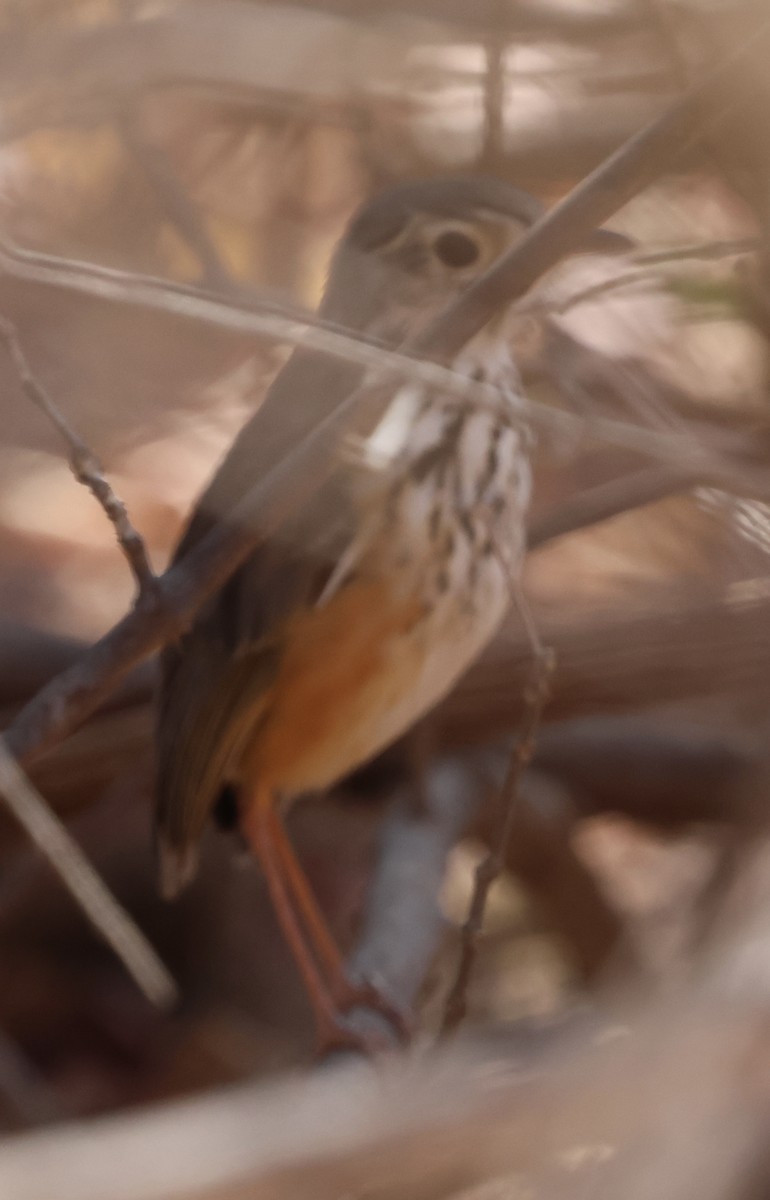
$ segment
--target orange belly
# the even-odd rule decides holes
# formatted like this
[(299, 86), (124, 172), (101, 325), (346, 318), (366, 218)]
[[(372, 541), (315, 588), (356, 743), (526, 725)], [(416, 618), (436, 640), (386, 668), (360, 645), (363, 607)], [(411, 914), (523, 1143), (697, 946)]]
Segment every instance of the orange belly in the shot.
[(436, 420), (449, 420), (429, 409), (412, 426), (411, 448), (419, 463), (427, 456), (430, 469), (399, 472), (386, 497), (376, 496), (362, 514), (358, 535), (317, 605), (289, 617), (281, 633), (277, 670), (239, 761), (242, 784), (291, 795), (330, 786), (395, 740), (446, 694), (495, 633), (510, 602), (510, 574), (518, 571), (524, 540), (522, 517), (530, 483), (518, 432), (489, 413), (472, 413), (459, 422), (452, 458), (435, 458)]
[(337, 594), (329, 604), (300, 613), (289, 622), (278, 674), (266, 700), (265, 714), (254, 739), (242, 756), (241, 778), (289, 794), (325, 787), (365, 760), (384, 743), (380, 728), (384, 714), (409, 688), (420, 664), (408, 635), (425, 611), (417, 600), (395, 602), (381, 582), (369, 581), (350, 585)]

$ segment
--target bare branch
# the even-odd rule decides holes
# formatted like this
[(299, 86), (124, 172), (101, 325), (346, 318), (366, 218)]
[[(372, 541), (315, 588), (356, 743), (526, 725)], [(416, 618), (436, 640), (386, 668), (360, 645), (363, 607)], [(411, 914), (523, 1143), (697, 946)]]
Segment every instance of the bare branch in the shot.
[(135, 923), (120, 905), (67, 831), (23, 773), (8, 749), (4, 738), (0, 738), (0, 790), (8, 807), (34, 844), (40, 850), (96, 930), (112, 948), (149, 1000), (160, 1007), (168, 1007), (176, 1003), (177, 991), (174, 981)]
[[(265, 296), (240, 293), (238, 300), (184, 284), (21, 249), (0, 237), (0, 269), (18, 278), (46, 286), (53, 286), (113, 302), (139, 307), (274, 342), (305, 347), (371, 371), (419, 382), (459, 401), (497, 411), (502, 401), (508, 411), (509, 401), (490, 383), (479, 383), (439, 365), (384, 346), (339, 327), (298, 306), (277, 302)], [(729, 447), (716, 439), (712, 446), (700, 446), (690, 433), (649, 429), (624, 421), (564, 411), (518, 396), (522, 417), (544, 437), (595, 438), (680, 467), (691, 465), (700, 482), (758, 498), (770, 497), (770, 483), (765, 472), (740, 461), (734, 439)], [(358, 390), (340, 415), (340, 425), (344, 424), (348, 410), (363, 400), (363, 392)], [(315, 451), (312, 433), (305, 446), (308, 457)], [(746, 438), (747, 455), (754, 449), (753, 439)], [(261, 483), (270, 488), (267, 476)]]
[(478, 169), (495, 173), (499, 168), (499, 164), (504, 152), (504, 119), (506, 92), (506, 62), (507, 40), (497, 32), (487, 34), (485, 40), (484, 115), (483, 137), (481, 149), (478, 159)]
[[(579, 290), (561, 300), (551, 301), (535, 297), (531, 303), (523, 306), (528, 311), (543, 311), (563, 314), (582, 304), (594, 301), (608, 293), (627, 288), (648, 286), (660, 288), (661, 280), (660, 274), (647, 269), (640, 269), (620, 273)], [(707, 242), (665, 250), (631, 255), (627, 261), (641, 268), (683, 262), (689, 260), (712, 261), (758, 251), (761, 244), (755, 239), (737, 239), (725, 241)]]
[[(542, 308), (562, 315), (583, 304), (592, 302), (608, 294), (622, 290), (639, 289), (659, 289), (661, 285), (660, 274), (649, 270), (623, 272), (579, 290), (559, 301), (552, 302), (544, 301)], [(533, 307), (537, 308), (537, 301)]]
[(534, 755), (536, 734), (549, 693), (551, 680), (556, 661), (553, 651), (543, 646), (518, 581), (514, 579), (511, 585), (513, 596), (524, 626), (532, 657), (530, 680), (524, 691), (525, 710), (514, 743), (506, 776), (499, 793), (497, 812), (492, 821), (493, 830), (489, 852), (477, 867), (469, 911), (461, 932), (459, 962), (445, 1005), (441, 1031), (442, 1038), (455, 1031), (465, 1016), (467, 991), (475, 961), (478, 939), (481, 933), (489, 890), (505, 869), (510, 841), (518, 811), (518, 794), (522, 773)]
[[(502, 402), (508, 411), (509, 401), (493, 384), (476, 382), (443, 366), (382, 345), (334, 325), (303, 308), (243, 294), (238, 300), (183, 284), (23, 250), (0, 238), (0, 269), (17, 278), (47, 286), (53, 286), (113, 302), (132, 305), (279, 343), (301, 346), (356, 365), (365, 370), (419, 382), (459, 401), (498, 411)], [(668, 431), (653, 431), (623, 421), (579, 415), (518, 397), (522, 417), (545, 436), (594, 437), (662, 460), (698, 462), (704, 477), (720, 476), (722, 453), (706, 454), (687, 437)], [(741, 475), (742, 485), (765, 494), (769, 487), (764, 475), (753, 482)], [(351, 399), (350, 407), (363, 401), (363, 392), (359, 390)], [(347, 405), (339, 425), (347, 419)]]
[[(446, 924), (438, 899), (449, 853), (472, 820), (481, 797), (471, 767), (459, 761), (442, 761), (430, 771), (419, 796), (412, 780), (401, 788), (397, 801), (383, 827), (374, 875), (369, 889), (358, 944), (348, 960), (347, 973), (351, 979), (363, 978), (376, 985), (404, 1014), (412, 1014), (419, 990)], [(358, 1033), (373, 1032), (397, 1045), (391, 1023), (370, 1008), (353, 1010), (346, 1019)]]
[(137, 583), (139, 598), (145, 601), (155, 593), (156, 578), (152, 570), (143, 540), (130, 521), (125, 505), (115, 493), (104, 475), (101, 465), (86, 443), (72, 427), (44, 386), (33, 373), (19, 340), (15, 326), (6, 318), (0, 315), (0, 338), (4, 341), (10, 355), (24, 393), (51, 421), (69, 448), (71, 468), (77, 480), (89, 489), (114, 527), (117, 538)]
[(630, 256), (630, 261), (637, 265), (659, 265), (688, 260), (713, 261), (759, 251), (763, 246), (758, 238), (741, 238), (706, 241), (673, 247), (667, 250), (639, 252)]

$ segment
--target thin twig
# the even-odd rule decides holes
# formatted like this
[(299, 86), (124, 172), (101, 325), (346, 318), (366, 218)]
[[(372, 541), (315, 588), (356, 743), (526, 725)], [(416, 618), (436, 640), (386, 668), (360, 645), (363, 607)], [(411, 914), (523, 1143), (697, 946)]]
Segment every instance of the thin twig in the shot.
[[(258, 295), (241, 295), (237, 300), (185, 284), (20, 249), (0, 236), (0, 270), (24, 280), (158, 312), (274, 342), (300, 346), (359, 366), (364, 370), (424, 384), (442, 393), (447, 398), (499, 413), (501, 403), (508, 415), (510, 402), (493, 384), (476, 382), (445, 367), (379, 343), (356, 332), (346, 330), (305, 309)], [(690, 435), (644, 429), (630, 422), (564, 411), (518, 396), (517, 401), (522, 417), (542, 436), (598, 439), (660, 460), (680, 464), (686, 462), (715, 484), (762, 497), (768, 494), (766, 474), (747, 475), (739, 463), (733, 475), (725, 464), (725, 454), (719, 446), (710, 455), (694, 444)], [(362, 400), (363, 390), (357, 391), (339, 418), (342, 426), (347, 412)]]
[(659, 289), (661, 285), (661, 277), (657, 272), (639, 271), (624, 272), (586, 287), (561, 300), (545, 301), (542, 306), (545, 310), (553, 312), (558, 315), (563, 315), (580, 305), (592, 302), (610, 293), (634, 288), (640, 290)]
[(659, 265), (690, 259), (708, 261), (714, 261), (747, 253), (758, 252), (762, 247), (761, 239), (749, 237), (736, 239), (722, 239), (693, 243), (658, 251), (648, 251), (636, 253), (630, 256), (630, 261), (636, 265)]
[(161, 1008), (171, 1007), (177, 999), (177, 988), (171, 976), (135, 923), (119, 903), (65, 828), (27, 778), (8, 749), (5, 738), (0, 737), (0, 792), (13, 815), (62, 881), (96, 930), (112, 948), (149, 1000)]
[[(492, 29), (488, 34), (485, 41), (484, 114), (481, 152), (478, 159), (479, 169), (495, 173), (498, 169), (504, 150), (506, 84), (506, 56), (508, 48), (508, 41), (501, 29)], [(508, 6), (497, 0), (497, 6), (501, 12)]]
[(500, 791), (499, 803), (498, 828), (492, 847), (476, 869), (471, 904), (461, 932), (460, 955), (457, 970), (446, 1002), (441, 1032), (442, 1037), (450, 1036), (463, 1020), (467, 1007), (467, 991), (475, 961), (489, 890), (505, 868), (507, 850), (516, 816), (519, 781), (534, 752), (534, 739), (548, 695), (548, 680), (554, 664), (553, 657), (547, 652), (535, 661), (527, 711), (516, 741), (507, 776)]
[[(530, 307), (526, 302), (522, 307), (528, 311), (550, 311), (561, 315), (582, 304), (593, 301), (613, 291), (642, 285), (660, 287), (661, 277), (657, 272), (640, 269), (620, 273), (579, 290), (561, 300), (534, 299)], [(627, 260), (632, 264), (641, 268), (693, 260), (713, 261), (756, 251), (761, 247), (757, 239), (736, 239), (732, 240), (704, 243), (661, 251), (633, 255)]]
[(524, 693), (526, 707), (515, 740), (508, 769), (499, 794), (496, 815), (490, 820), (493, 831), (488, 852), (476, 869), (470, 907), (461, 931), (458, 967), (445, 1004), (440, 1034), (443, 1039), (454, 1032), (464, 1018), (467, 1010), (467, 993), (475, 961), (490, 889), (505, 869), (509, 844), (518, 810), (518, 794), (522, 773), (533, 757), (536, 734), (549, 693), (550, 682), (556, 661), (553, 651), (543, 645), (518, 578), (508, 566), (505, 557), (499, 553), (500, 568), (508, 575), (512, 600), (519, 613), (532, 654), (530, 679)]
[(100, 463), (80, 435), (74, 430), (42, 383), (34, 374), (19, 341), (17, 330), (10, 320), (0, 315), (0, 338), (5, 343), (25, 395), (48, 417), (69, 448), (71, 468), (76, 479), (90, 490), (114, 528), (118, 541), (136, 581), (140, 600), (146, 601), (156, 593), (157, 580), (150, 564), (143, 540), (130, 521), (126, 508), (105, 477)]
[[(69, 290), (97, 298), (140, 307), (274, 342), (304, 347), (361, 367), (365, 370), (417, 382), (440, 391), (446, 398), (499, 412), (501, 403), (508, 413), (509, 401), (493, 384), (476, 382), (439, 364), (378, 343), (358, 333), (345, 330), (300, 307), (272, 301), (264, 297), (234, 299), (183, 284), (23, 250), (0, 238), (0, 270), (21, 279)], [(596, 438), (655, 457), (679, 462), (700, 455), (691, 438), (641, 428), (628, 422), (579, 415), (551, 408), (522, 396), (517, 399), (521, 414), (540, 434)], [(364, 392), (358, 390), (345, 412), (361, 401)], [(708, 474), (709, 466), (700, 458), (702, 470)], [(718, 470), (715, 459), (709, 469)]]

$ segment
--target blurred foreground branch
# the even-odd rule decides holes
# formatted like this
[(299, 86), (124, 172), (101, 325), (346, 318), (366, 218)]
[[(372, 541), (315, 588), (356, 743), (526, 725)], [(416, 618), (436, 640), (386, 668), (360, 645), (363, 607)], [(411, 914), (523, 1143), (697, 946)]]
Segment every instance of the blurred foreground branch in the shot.
[(101, 937), (110, 945), (147, 997), (162, 1008), (172, 1005), (177, 997), (176, 985), (167, 970), (134, 922), (109, 890), (80, 849), (40, 795), (27, 779), (7, 750), (4, 739), (0, 738), (0, 794), (34, 845), (45, 857)]
[[(240, 337), (255, 338), (314, 351), (371, 372), (377, 383), (388, 377), (412, 380), (483, 409), (499, 410), (501, 392), (492, 384), (480, 383), (420, 355), (414, 347), (395, 350), (333, 325), (311, 311), (244, 290), (236, 298), (181, 283), (21, 249), (0, 237), (0, 270), (15, 279), (86, 296), (109, 303), (139, 308), (195, 324), (209, 325)], [(556, 409), (521, 396), (518, 401), (523, 416), (543, 437), (592, 437), (695, 472), (701, 482), (733, 489), (742, 494), (766, 498), (770, 492), (766, 472), (751, 469), (752, 440), (723, 442), (715, 437), (702, 446), (674, 430), (655, 430), (617, 419)], [(328, 431), (312, 431), (296, 450), (305, 470)], [(343, 424), (351, 407), (365, 401), (369, 388), (336, 397), (340, 411), (334, 421)], [(268, 490), (276, 483), (271, 476), (255, 484)], [(548, 233), (539, 234), (536, 245), (546, 245)], [(480, 310), (475, 300), (472, 305), (476, 320)]]
[(72, 1124), (6, 1141), (0, 1149), (0, 1190), (25, 1200), (243, 1200), (334, 1200), (341, 1195), (376, 1195), (379, 1200), (451, 1200), (486, 1195), (564, 1200), (579, 1193), (610, 1200), (620, 1195), (644, 1199), (763, 1200), (768, 1184), (766, 1151), (770, 1105), (767, 975), (770, 965), (767, 845), (759, 849), (722, 910), (722, 924), (701, 958), (700, 970), (659, 999), (609, 1015), (577, 1018), (551, 1030), (516, 1025), (460, 1056), (450, 1055), (394, 1066), (384, 1078), (366, 1069), (330, 1069), (302, 1081), (240, 1088), (123, 1117)]

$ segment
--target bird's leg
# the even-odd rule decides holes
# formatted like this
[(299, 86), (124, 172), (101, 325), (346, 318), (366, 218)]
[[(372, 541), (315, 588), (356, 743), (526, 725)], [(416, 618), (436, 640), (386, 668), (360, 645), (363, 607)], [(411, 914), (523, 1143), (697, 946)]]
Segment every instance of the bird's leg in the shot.
[(282, 822), (275, 808), (271, 807), (268, 814), (271, 837), (284, 879), (300, 917), (304, 923), (307, 935), (314, 948), (319, 964), (325, 972), (330, 983), (344, 974), (343, 958), (308, 882), (307, 876), (302, 868), (290, 843)]
[(352, 1030), (347, 1030), (339, 1023), (340, 1010), (330, 989), (320, 970), (307, 941), (291, 899), (282, 867), (281, 854), (275, 839), (275, 817), (272, 800), (267, 805), (260, 795), (244, 817), (243, 827), (263, 870), (278, 922), (290, 948), (304, 983), (315, 1017), (320, 1045), (325, 1049), (340, 1047), (370, 1050), (369, 1044)]
[(401, 1034), (404, 1027), (403, 1018), (369, 985), (354, 986), (346, 979), (341, 955), (330, 933), (278, 817), (271, 795), (257, 795), (244, 815), (243, 828), (263, 869), (277, 918), (294, 957), (306, 988), (316, 1021), (320, 1044), (323, 1049), (352, 1048), (371, 1054), (388, 1046), (375, 1035), (365, 1036), (345, 1027), (340, 1020), (341, 1014), (351, 1008), (362, 1005), (374, 1008), (389, 1018)]
[(339, 1011), (348, 1011), (356, 1007), (367, 1007), (379, 1012), (391, 1022), (402, 1039), (408, 1041), (409, 1033), (403, 1014), (371, 983), (365, 980), (355, 983), (348, 978), (341, 953), (330, 931), (275, 808), (271, 806), (267, 814), (272, 842), (286, 884), (320, 964), (326, 973), (327, 985)]

